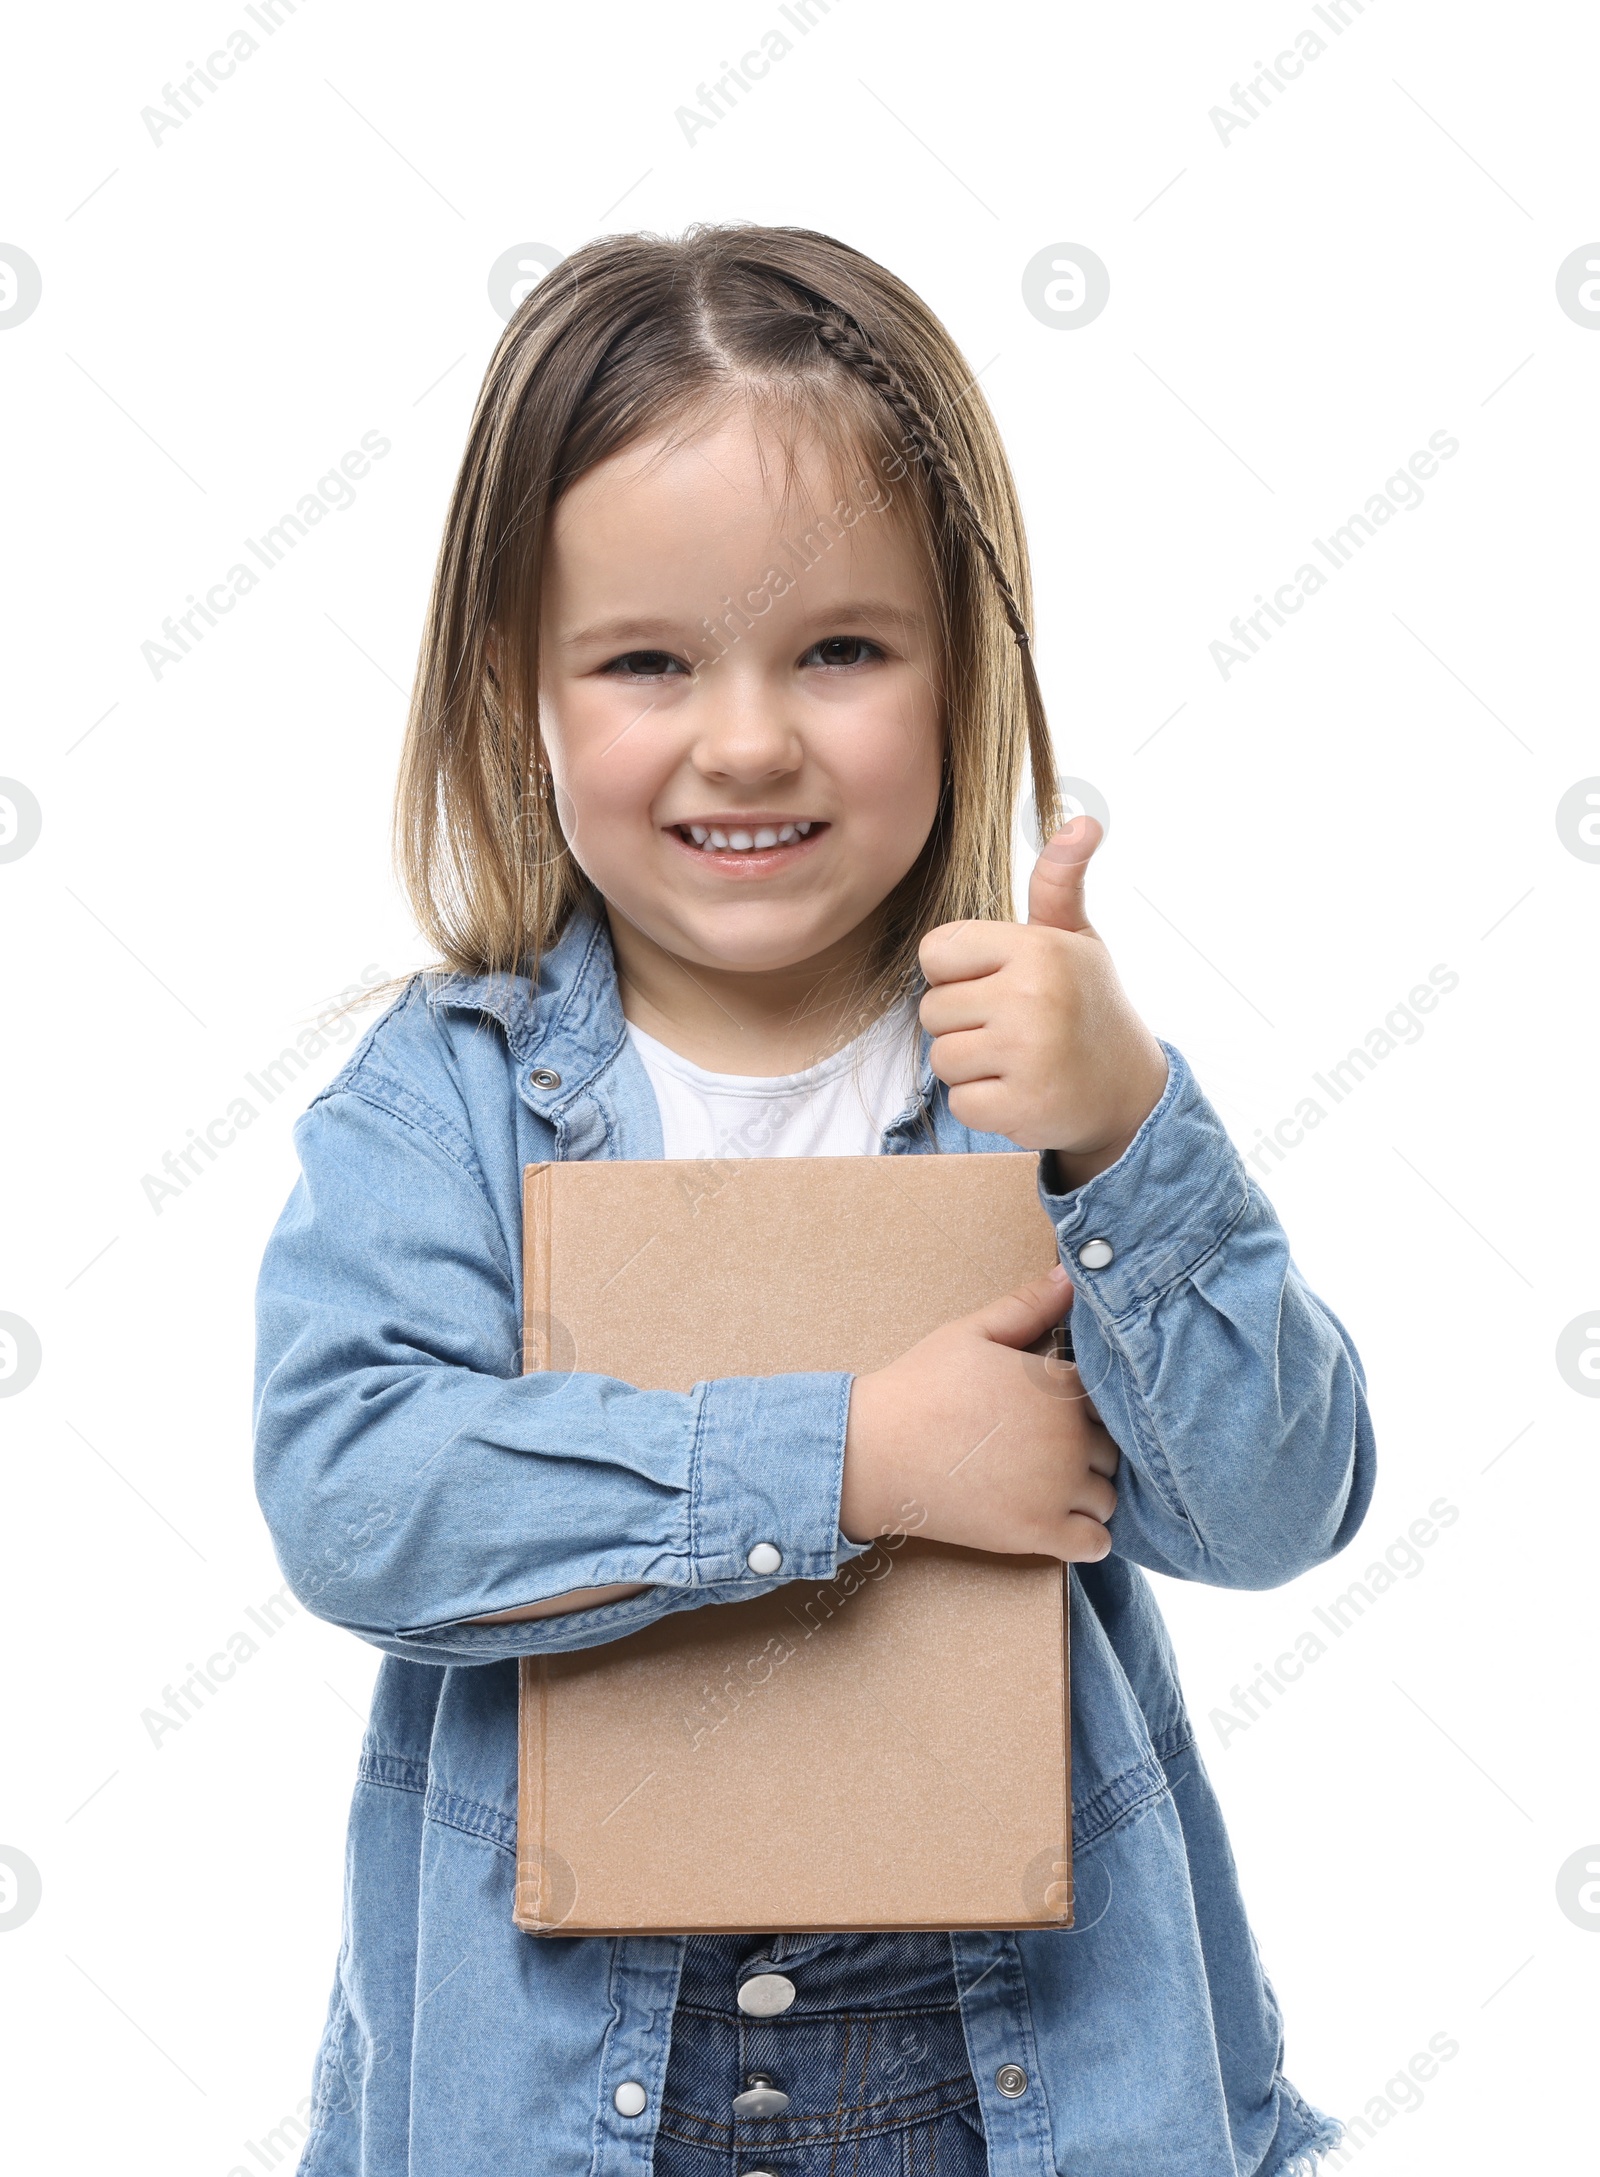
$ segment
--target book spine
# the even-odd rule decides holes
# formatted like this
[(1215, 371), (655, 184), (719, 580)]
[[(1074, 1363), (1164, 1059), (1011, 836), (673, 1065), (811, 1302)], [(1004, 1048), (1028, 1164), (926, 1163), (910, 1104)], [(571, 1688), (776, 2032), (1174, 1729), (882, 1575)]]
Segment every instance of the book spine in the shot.
[(1061, 1567), (1062, 1633), (1062, 1679), (1066, 1781), (1065, 1799), (1066, 1813), (1063, 1840), (1064, 1865), (1062, 1886), (1064, 1911), (1057, 1922), (1061, 1927), (1071, 1928), (1076, 1925), (1076, 1901), (1071, 1812), (1071, 1648), (1070, 1644), (1071, 1600), (1071, 1584), (1067, 1568), (1064, 1563)]
[[(532, 1934), (546, 1929), (544, 1826), (547, 1687), (544, 1659), (525, 1656), (519, 1662), (519, 1750), (517, 1852), (513, 1918), (516, 1926)], [(523, 1191), (524, 1235), (523, 1373), (548, 1367), (551, 1289), (551, 1166), (543, 1164), (525, 1168)]]
[(524, 1222), (524, 1248), (523, 1373), (549, 1368), (551, 1360), (551, 1279), (552, 1167), (547, 1163), (525, 1167), (523, 1199)]
[(543, 1658), (525, 1656), (519, 1659), (519, 1755), (517, 1856), (513, 1918), (517, 1926), (528, 1933), (542, 1932), (548, 1923), (545, 1914), (543, 1829), (546, 1738), (546, 1674)]

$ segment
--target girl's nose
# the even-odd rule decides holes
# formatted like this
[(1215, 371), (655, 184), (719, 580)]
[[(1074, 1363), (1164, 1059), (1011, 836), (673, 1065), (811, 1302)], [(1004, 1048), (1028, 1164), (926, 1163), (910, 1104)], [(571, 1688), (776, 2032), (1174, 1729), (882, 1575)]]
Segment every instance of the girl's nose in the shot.
[(798, 771), (803, 760), (803, 746), (780, 694), (755, 677), (732, 672), (726, 659), (704, 667), (692, 761), (703, 776), (748, 781), (768, 779)]

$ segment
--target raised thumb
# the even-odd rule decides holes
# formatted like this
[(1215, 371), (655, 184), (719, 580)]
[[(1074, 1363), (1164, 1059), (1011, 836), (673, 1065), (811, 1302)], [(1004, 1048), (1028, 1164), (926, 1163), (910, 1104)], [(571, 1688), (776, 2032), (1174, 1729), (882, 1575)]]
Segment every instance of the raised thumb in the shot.
[(1088, 864), (1103, 837), (1103, 829), (1096, 818), (1079, 814), (1047, 841), (1030, 879), (1028, 898), (1028, 922), (1068, 931), (1085, 931), (1091, 927), (1085, 906), (1085, 881)]

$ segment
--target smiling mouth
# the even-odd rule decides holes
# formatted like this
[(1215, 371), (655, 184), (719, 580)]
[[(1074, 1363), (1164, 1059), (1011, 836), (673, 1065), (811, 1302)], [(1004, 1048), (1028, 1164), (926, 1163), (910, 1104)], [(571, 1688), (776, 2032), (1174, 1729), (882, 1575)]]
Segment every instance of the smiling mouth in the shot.
[(689, 823), (667, 826), (669, 833), (697, 857), (720, 862), (767, 862), (799, 852), (830, 828), (824, 821), (798, 820), (730, 822), (724, 825)]

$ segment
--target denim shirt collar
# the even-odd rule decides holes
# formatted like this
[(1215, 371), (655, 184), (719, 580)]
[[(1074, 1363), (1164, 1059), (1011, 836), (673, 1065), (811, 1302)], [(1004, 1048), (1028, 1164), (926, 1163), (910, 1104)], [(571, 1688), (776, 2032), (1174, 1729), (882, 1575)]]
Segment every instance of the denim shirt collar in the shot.
[[(595, 1132), (607, 1137), (610, 1155), (619, 1153), (612, 1126), (584, 1126), (579, 1107), (593, 1105), (595, 1084), (607, 1070), (632, 1058), (644, 1074), (628, 1041), (607, 920), (594, 905), (579, 904), (558, 940), (540, 958), (537, 991), (525, 974), (444, 974), (425, 979), (425, 1001), (429, 1006), (489, 1016), (501, 1025), (516, 1072), (519, 1092), (529, 1107), (555, 1127), (566, 1154), (596, 1154)], [(888, 1154), (922, 1153), (965, 1146), (954, 1137), (966, 1134), (952, 1118), (931, 1066), (931, 1036), (920, 1030), (916, 1095), (886, 1129), (882, 1146)], [(925, 1110), (933, 1120), (934, 1140), (922, 1120)]]

